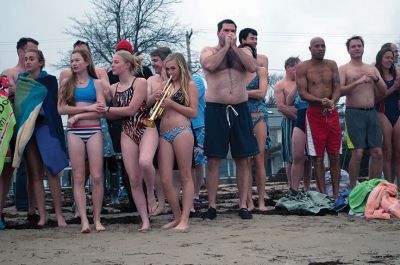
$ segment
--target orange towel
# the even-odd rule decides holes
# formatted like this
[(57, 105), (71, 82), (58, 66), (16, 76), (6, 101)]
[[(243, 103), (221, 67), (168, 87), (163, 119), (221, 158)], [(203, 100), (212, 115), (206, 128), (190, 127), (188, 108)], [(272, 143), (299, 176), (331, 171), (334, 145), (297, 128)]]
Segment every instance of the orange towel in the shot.
[(364, 213), (367, 218), (389, 219), (395, 217), (400, 218), (400, 202), (398, 199), (397, 186), (388, 182), (382, 182), (373, 189), (369, 195)]

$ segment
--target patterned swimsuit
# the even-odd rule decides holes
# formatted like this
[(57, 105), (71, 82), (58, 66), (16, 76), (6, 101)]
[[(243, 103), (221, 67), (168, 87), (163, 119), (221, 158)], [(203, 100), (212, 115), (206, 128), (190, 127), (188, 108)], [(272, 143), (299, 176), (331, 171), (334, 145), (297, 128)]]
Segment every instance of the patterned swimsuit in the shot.
[[(122, 120), (122, 131), (129, 137), (138, 145), (139, 145), (141, 139), (145, 131), (146, 127), (143, 122), (148, 116), (145, 108), (146, 104), (144, 100), (142, 104), (136, 113), (132, 116), (124, 117)], [(115, 94), (113, 100), (113, 106), (118, 107), (124, 107), (129, 105), (133, 97), (134, 93), (134, 89), (133, 85), (136, 80), (136, 77), (130, 87), (124, 91), (120, 92), (118, 90), (118, 84), (116, 88)]]

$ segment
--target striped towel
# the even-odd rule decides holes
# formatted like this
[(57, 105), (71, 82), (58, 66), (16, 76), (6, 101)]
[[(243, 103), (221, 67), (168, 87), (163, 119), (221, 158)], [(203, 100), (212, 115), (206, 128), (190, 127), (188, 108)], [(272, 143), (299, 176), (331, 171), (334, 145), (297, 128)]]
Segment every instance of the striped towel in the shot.
[(22, 73), (16, 83), (15, 104), (15, 115), (17, 123), (16, 142), (12, 167), (18, 168), (21, 162), (25, 148), (32, 135), (35, 128), (35, 123), (42, 106), (43, 101), (47, 94), (47, 89), (45, 86), (33, 79), (25, 77), (27, 73)]

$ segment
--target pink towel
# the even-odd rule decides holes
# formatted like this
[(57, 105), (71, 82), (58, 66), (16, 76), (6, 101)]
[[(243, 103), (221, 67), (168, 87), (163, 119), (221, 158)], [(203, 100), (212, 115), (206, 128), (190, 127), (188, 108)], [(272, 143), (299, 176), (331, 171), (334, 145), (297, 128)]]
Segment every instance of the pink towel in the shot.
[(373, 189), (368, 198), (364, 214), (367, 218), (388, 219), (395, 217), (400, 218), (400, 202), (398, 199), (397, 186), (388, 182), (382, 182)]

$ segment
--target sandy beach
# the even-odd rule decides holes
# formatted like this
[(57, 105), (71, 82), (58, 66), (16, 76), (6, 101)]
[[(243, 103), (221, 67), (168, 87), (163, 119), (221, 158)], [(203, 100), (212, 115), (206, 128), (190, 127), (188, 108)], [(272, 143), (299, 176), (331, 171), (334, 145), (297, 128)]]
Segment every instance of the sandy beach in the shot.
[[(103, 215), (107, 231), (99, 233), (81, 234), (79, 225), (73, 217), (72, 211), (66, 207), (65, 211), (69, 226), (63, 229), (54, 228), (51, 221), (49, 227), (44, 229), (25, 229), (24, 219), (26, 214), (13, 211), (12, 207), (5, 209), (11, 228), (0, 232), (0, 264), (160, 264), (400, 264), (400, 220), (368, 220), (350, 216), (346, 214), (318, 216), (305, 216), (287, 215), (270, 207), (271, 211), (264, 213), (255, 213), (253, 220), (241, 220), (237, 213), (235, 185), (223, 185), (218, 197), (219, 215), (214, 221), (204, 221), (198, 217), (191, 218), (191, 229), (185, 233), (160, 230), (161, 226), (170, 220), (171, 215), (167, 214), (151, 218), (152, 230), (146, 233), (138, 233), (139, 219), (136, 213), (123, 213), (113, 212)], [(283, 192), (281, 187), (275, 188), (267, 187), (269, 194), (275, 196)], [(54, 215), (50, 214), (50, 219), (54, 220)]]

